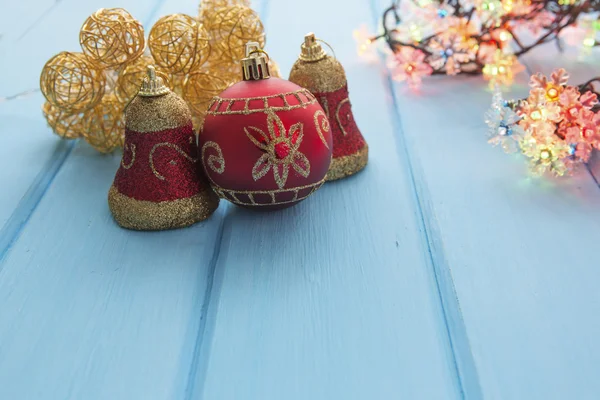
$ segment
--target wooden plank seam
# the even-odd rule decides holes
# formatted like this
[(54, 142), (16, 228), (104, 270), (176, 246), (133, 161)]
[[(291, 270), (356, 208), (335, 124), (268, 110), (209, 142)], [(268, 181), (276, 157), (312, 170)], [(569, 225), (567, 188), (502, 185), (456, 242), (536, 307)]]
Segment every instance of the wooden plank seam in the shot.
[(27, 27), (21, 35), (17, 38), (16, 42), (20, 42), (36, 25), (44, 20), (63, 0), (55, 0), (55, 2), (43, 12), (39, 16), (32, 24)]
[[(423, 242), (427, 249), (427, 262), (432, 269), (436, 293), (441, 308), (446, 337), (453, 369), (460, 397), (464, 399), (482, 399), (483, 395), (471, 348), (449, 265), (446, 260), (442, 242), (437, 225), (432, 217), (434, 211), (428, 200), (430, 198), (424, 185), (416, 184), (424, 181), (424, 174), (420, 171), (408, 148), (400, 114), (399, 107), (390, 72), (386, 66), (385, 71), (386, 87), (390, 95), (392, 108), (391, 113), (396, 133), (396, 148), (399, 159), (404, 161), (413, 191), (413, 200), (415, 204)], [(379, 14), (375, 0), (370, 0), (374, 26), (378, 25)], [(379, 51), (380, 60), (385, 66), (385, 55)]]
[[(26, 225), (50, 187), (55, 178), (71, 154), (73, 150), (80, 140), (73, 140), (69, 141), (61, 140), (57, 145), (54, 151), (35, 178), (32, 183), (19, 202), (17, 206), (0, 231), (0, 272), (2, 269), (4, 260), (15, 242), (17, 241)], [(156, 15), (165, 0), (157, 0), (143, 24), (148, 25)], [(35, 23), (38, 23), (44, 18), (38, 18)]]
[[(211, 349), (215, 328), (218, 299), (220, 295), (226, 265), (220, 256), (227, 253), (222, 247), (228, 247), (231, 234), (230, 223), (230, 213), (232, 205), (222, 200), (220, 207), (225, 207), (219, 226), (212, 256), (207, 274), (207, 280), (198, 329), (194, 345), (193, 354), (185, 387), (184, 400), (201, 400), (204, 396), (204, 387), (209, 366)], [(269, 0), (263, 0), (258, 12), (264, 26), (266, 26), (270, 3)], [(215, 279), (217, 272), (220, 279)]]
[(43, 166), (42, 170), (38, 173), (30, 186), (19, 202), (17, 206), (4, 225), (0, 230), (0, 272), (3, 267), (3, 262), (13, 245), (17, 240), (39, 204), (54, 180), (59, 171), (75, 147), (76, 141), (67, 141), (61, 140), (57, 145), (51, 156)]
[[(214, 303), (213, 298), (218, 296), (221, 281), (217, 282), (217, 286), (215, 289), (215, 274), (222, 250), (222, 246), (225, 226), (229, 219), (229, 213), (230, 205), (224, 202), (220, 207), (225, 207), (224, 214), (221, 219), (218, 229), (211, 259), (208, 267), (205, 291), (201, 307), (200, 319), (196, 334), (191, 362), (187, 369), (188, 371), (183, 399), (188, 400), (202, 399), (203, 395), (203, 388), (208, 366), (210, 351), (214, 329), (215, 315), (209, 308)], [(210, 313), (211, 318), (210, 325), (207, 321)]]

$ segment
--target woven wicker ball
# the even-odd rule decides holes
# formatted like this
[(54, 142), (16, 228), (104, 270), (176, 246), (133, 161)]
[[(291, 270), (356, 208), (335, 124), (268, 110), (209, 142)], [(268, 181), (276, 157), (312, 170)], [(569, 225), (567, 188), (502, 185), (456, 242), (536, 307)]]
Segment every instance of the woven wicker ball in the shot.
[(183, 97), (184, 88), (186, 80), (189, 75), (179, 74), (170, 74), (165, 81), (168, 87), (174, 92), (181, 97)]
[(149, 56), (143, 55), (132, 62), (127, 64), (119, 73), (114, 90), (116, 96), (121, 102), (128, 103), (138, 92), (143, 79), (147, 74), (147, 65), (154, 65), (154, 60)]
[(194, 114), (203, 116), (206, 112), (210, 100), (226, 89), (230, 83), (219, 76), (212, 73), (212, 71), (205, 71), (201, 72), (196, 72), (188, 76), (184, 86), (183, 95), (184, 100), (187, 102)]
[(59, 108), (54, 106), (46, 101), (42, 107), (43, 114), (46, 119), (48, 124), (52, 129), (54, 133), (65, 139), (75, 139), (81, 137), (84, 131), (85, 112), (78, 112), (71, 114), (63, 111)]
[(61, 52), (50, 59), (43, 68), (40, 78), (40, 89), (48, 102), (64, 111), (71, 113), (88, 109), (99, 103), (104, 93), (106, 82), (106, 78), (102, 70), (92, 59), (81, 53)]
[(251, 5), (249, 0), (201, 0), (199, 7), (199, 17), (201, 20), (205, 18), (210, 18), (212, 13), (213, 14), (220, 9), (225, 7), (229, 7), (239, 5), (250, 7)]
[(208, 34), (203, 25), (193, 18), (184, 14), (173, 14), (160, 18), (151, 29), (148, 41), (149, 47), (157, 66), (173, 74), (188, 74), (197, 69), (207, 60), (210, 54), (210, 47)]
[(103, 153), (109, 153), (113, 151), (117, 148), (123, 146), (124, 142), (125, 121), (124, 120), (124, 105), (113, 95), (107, 95), (102, 99), (101, 103), (86, 113), (85, 129), (82, 135), (88, 143), (97, 150)]
[(236, 62), (245, 57), (245, 44), (250, 41), (258, 42), (261, 48), (264, 48), (265, 42), (265, 37), (264, 28), (258, 14), (249, 7), (242, 5), (236, 5), (232, 6), (219, 8), (204, 17), (204, 22), (207, 29), (214, 42), (215, 51), (223, 55), (222, 60), (228, 59)]
[(121, 8), (113, 8), (109, 9), (100, 9), (86, 19), (80, 31), (80, 43), (84, 53), (106, 67), (115, 67), (131, 61), (141, 56), (145, 48), (144, 30), (142, 24), (134, 18), (125, 10)]
[(269, 67), (270, 74), (272, 77), (281, 78), (281, 72), (278, 63), (277, 63), (273, 60), (270, 59), (268, 63)]

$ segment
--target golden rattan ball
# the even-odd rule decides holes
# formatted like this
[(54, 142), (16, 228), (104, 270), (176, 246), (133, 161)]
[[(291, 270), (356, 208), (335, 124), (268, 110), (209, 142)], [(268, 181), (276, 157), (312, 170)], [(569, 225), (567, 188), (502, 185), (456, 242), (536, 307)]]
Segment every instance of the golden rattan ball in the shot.
[(84, 53), (106, 67), (116, 67), (137, 58), (143, 54), (145, 47), (144, 29), (141, 23), (134, 18), (125, 10), (121, 8), (113, 8), (109, 9), (100, 9), (86, 19), (80, 31), (80, 44)]
[(201, 72), (196, 72), (188, 76), (184, 86), (183, 95), (184, 100), (187, 102), (194, 114), (204, 115), (211, 99), (219, 94), (229, 86), (229, 82), (214, 74), (210, 71), (203, 71)]
[(86, 119), (85, 130), (82, 135), (88, 143), (97, 150), (103, 153), (109, 153), (113, 151), (117, 148), (123, 146), (124, 142), (125, 125), (124, 116), (124, 104), (118, 100), (115, 95), (107, 95), (102, 99), (101, 103), (86, 113)]
[(241, 67), (239, 63), (228, 60), (222, 60), (217, 57), (214, 59), (210, 58), (204, 69), (210, 71), (211, 74), (216, 76), (232, 84), (238, 82), (242, 79), (242, 71)]
[(197, 69), (208, 59), (211, 49), (208, 34), (204, 26), (195, 19), (185, 14), (173, 14), (160, 18), (152, 28), (149, 35), (148, 44), (153, 57), (157, 66), (173, 74), (188, 74)]
[(258, 42), (261, 48), (264, 48), (265, 42), (265, 34), (263, 25), (257, 13), (249, 7), (242, 5), (236, 5), (228, 7), (223, 7), (216, 10), (205, 17), (204, 22), (206, 27), (214, 41), (213, 47), (226, 58), (236, 62), (245, 57), (245, 44), (250, 41)]
[(71, 113), (88, 109), (98, 104), (104, 94), (106, 79), (104, 72), (92, 59), (81, 53), (61, 52), (50, 59), (43, 68), (40, 78), (40, 89), (48, 102), (64, 111)]
[(81, 137), (84, 131), (85, 112), (78, 112), (71, 114), (67, 112), (63, 111), (59, 108), (54, 106), (46, 101), (42, 107), (43, 114), (46, 119), (48, 124), (52, 129), (54, 133), (65, 139), (75, 139)]
[(147, 75), (147, 66), (155, 64), (151, 56), (143, 55), (132, 62), (127, 64), (119, 73), (114, 90), (116, 96), (121, 102), (128, 103), (138, 92), (144, 77)]
[(269, 67), (269, 70), (270, 74), (272, 77), (281, 78), (281, 73), (279, 65), (274, 60), (270, 59), (269, 59), (268, 63)]
[(174, 92), (181, 97), (183, 97), (183, 93), (185, 85), (186, 80), (188, 75), (180, 74), (168, 74), (166, 81), (167, 86)]
[(201, 0), (199, 7), (199, 15), (200, 19), (206, 18), (210, 18), (211, 15), (220, 9), (225, 7), (229, 7), (237, 5), (242, 5), (248, 7), (252, 6), (251, 5), (249, 0)]

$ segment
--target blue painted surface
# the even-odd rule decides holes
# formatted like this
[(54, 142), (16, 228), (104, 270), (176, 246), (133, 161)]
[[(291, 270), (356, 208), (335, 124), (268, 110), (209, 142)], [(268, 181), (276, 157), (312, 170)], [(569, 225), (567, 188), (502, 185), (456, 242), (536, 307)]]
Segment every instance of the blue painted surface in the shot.
[[(124, 231), (113, 223), (105, 199), (121, 155), (99, 156), (84, 142), (59, 142), (46, 126), (40, 111), (43, 96), (35, 90), (42, 65), (54, 52), (77, 49), (77, 32), (85, 17), (100, 7), (123, 6), (148, 27), (161, 15), (176, 12), (196, 13), (196, 3), (188, 1), (37, 0), (4, 5), (0, 21), (0, 55), (3, 60), (28, 57), (28, 63), (0, 62), (0, 188), (0, 326), (0, 399), (261, 399), (593, 399), (599, 396), (600, 335), (597, 246), (600, 241), (600, 159), (570, 180), (540, 181), (526, 179), (524, 160), (509, 157), (486, 145), (482, 116), (491, 98), (480, 78), (431, 78), (418, 96), (391, 82), (387, 71), (358, 62), (350, 32), (361, 23), (375, 21), (387, 1), (255, 1), (269, 34), (267, 49), (285, 73), (292, 66), (304, 34), (311, 30), (333, 45), (347, 72), (355, 116), (370, 146), (370, 166), (357, 176), (326, 185), (316, 195), (293, 208), (273, 213), (254, 213), (223, 203), (209, 221), (179, 231), (150, 233)], [(554, 66), (568, 66), (577, 82), (597, 73), (597, 59), (576, 63), (572, 54), (559, 56), (550, 48), (532, 53), (525, 60), (528, 70), (549, 72)], [(509, 95), (524, 96), (527, 78), (525, 73)]]

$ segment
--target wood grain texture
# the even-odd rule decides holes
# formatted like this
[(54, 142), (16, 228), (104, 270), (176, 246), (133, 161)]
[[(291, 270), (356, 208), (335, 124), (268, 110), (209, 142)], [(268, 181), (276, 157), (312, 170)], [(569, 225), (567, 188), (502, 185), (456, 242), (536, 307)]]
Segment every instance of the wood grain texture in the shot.
[(197, 376), (191, 398), (216, 399), (316, 399), (460, 398), (463, 390), (456, 378), (456, 365), (450, 345), (424, 235), (405, 163), (394, 144), (390, 99), (377, 72), (357, 64), (353, 42), (349, 39), (354, 28), (370, 18), (368, 2), (353, 1), (343, 4), (313, 1), (300, 2), (270, 2), (267, 51), (289, 72), (305, 33), (312, 31), (333, 45), (348, 74), (355, 115), (370, 146), (371, 160), (366, 170), (354, 177), (326, 185), (314, 196), (294, 208), (275, 213), (259, 214), (237, 208), (228, 210), (207, 320), (207, 333), (199, 350)]
[[(483, 115), (491, 102), (491, 95), (481, 78), (439, 78), (428, 79), (420, 94), (413, 94), (401, 85), (394, 85), (396, 106), (401, 118), (402, 129), (395, 134), (404, 134), (424, 208), (430, 209), (432, 235), (440, 245), (434, 250), (443, 261), (454, 284), (484, 399), (594, 399), (600, 391), (596, 377), (600, 351), (596, 338), (600, 332), (599, 320), (589, 317), (600, 312), (600, 298), (595, 284), (600, 276), (594, 251), (600, 238), (600, 190), (587, 171), (568, 179), (533, 179), (528, 177), (525, 158), (516, 156), (511, 157), (486, 143)], [(527, 93), (527, 76), (522, 76), (506, 98), (524, 97)], [(562, 64), (555, 51), (547, 49), (547, 57), (543, 62), (554, 67)]]
[[(208, 222), (183, 230), (159, 233), (129, 232), (116, 227), (108, 210), (106, 196), (121, 155), (101, 156), (82, 141), (55, 150), (56, 140), (44, 126), (40, 110), (41, 98), (34, 98), (5, 102), (0, 120), (3, 143), (14, 146), (15, 151), (6, 153), (5, 166), (15, 170), (26, 169), (27, 173), (11, 179), (24, 181), (21, 186), (5, 180), (11, 189), (4, 211), (8, 212), (22, 191), (26, 191), (12, 211), (25, 219), (9, 217), (1, 232), (0, 245), (10, 244), (3, 253), (0, 267), (0, 399), (168, 399), (183, 398), (198, 332), (202, 326), (203, 307), (209, 276), (216, 263), (215, 246), (222, 228), (222, 211), (218, 211)], [(71, 21), (81, 21), (96, 9), (110, 4), (98, 1), (75, 6), (66, 2), (22, 40), (34, 35), (50, 36), (55, 25), (73, 27), (70, 37), (76, 38), (79, 26)], [(120, 5), (127, 8), (147, 26), (160, 15), (177, 11), (196, 12), (195, 5), (182, 2), (153, 2), (121, 1)], [(23, 74), (21, 87), (38, 84), (27, 74)], [(59, 50), (67, 46), (66, 37), (54, 36)], [(73, 17), (73, 10), (60, 11), (72, 6), (84, 15)], [(17, 234), (11, 242), (6, 233)], [(26, 136), (32, 132), (40, 135), (34, 138)], [(34, 170), (51, 165), (51, 170)], [(13, 130), (21, 134), (8, 136)]]
[[(492, 98), (480, 78), (431, 78), (418, 96), (390, 82), (388, 72), (358, 63), (350, 33), (361, 23), (375, 20), (388, 1), (305, 2), (275, 1), (254, 2), (268, 29), (268, 51), (287, 73), (293, 63), (304, 34), (310, 30), (332, 44), (347, 70), (355, 116), (372, 150), (368, 169), (354, 177), (326, 185), (313, 197), (291, 209), (273, 213), (255, 213), (223, 204), (210, 221), (179, 231), (148, 233), (124, 231), (113, 223), (105, 199), (121, 155), (101, 156), (83, 142), (59, 142), (45, 125), (41, 111), (42, 95), (34, 92), (42, 65), (53, 54), (64, 49), (77, 50), (77, 33), (84, 18), (99, 7), (125, 7), (149, 28), (156, 17), (173, 12), (196, 13), (196, 1), (91, 0), (86, 2), (37, 0), (34, 4), (9, 4), (21, 23), (0, 16), (0, 55), (3, 59), (28, 56), (28, 63), (0, 63), (0, 105), (0, 187), (4, 187), (0, 200), (0, 399), (208, 399), (484, 399), (593, 399), (600, 391), (596, 371), (600, 359), (598, 310), (596, 246), (600, 238), (600, 188), (587, 171), (567, 180), (535, 180), (527, 178), (524, 159), (508, 156), (486, 144), (482, 117)], [(597, 60), (576, 64), (548, 49), (526, 57), (530, 70), (549, 72), (549, 66), (567, 66), (579, 81), (593, 74)], [(524, 74), (508, 97), (525, 96), (527, 78)], [(596, 159), (589, 170), (600, 177), (600, 160)]]
[[(74, 146), (74, 142), (68, 143), (59, 141), (47, 126), (41, 112), (41, 106), (45, 100), (38, 89), (40, 73), (45, 62), (53, 55), (64, 50), (76, 51), (80, 49), (78, 38), (80, 26), (88, 15), (102, 7), (125, 7), (137, 18), (146, 23), (156, 17), (157, 7), (161, 4), (160, 0), (143, 3), (131, 0), (105, 2), (98, 0), (83, 2), (64, 0), (51, 3), (44, 0), (38, 0), (35, 4), (27, 3), (31, 16), (47, 8), (48, 16), (41, 18), (23, 18), (20, 28), (12, 26), (13, 22), (2, 25), (21, 33), (14, 36), (9, 35), (2, 39), (0, 49), (3, 61), (0, 65), (0, 75), (3, 81), (0, 90), (0, 120), (0, 170), (7, 172), (0, 175), (0, 187), (10, 188), (0, 198), (0, 259), (17, 236), (26, 221)], [(18, 16), (24, 13), (24, 2), (11, 2), (3, 12), (3, 17), (10, 15)], [(22, 27), (31, 24), (29, 28)]]

